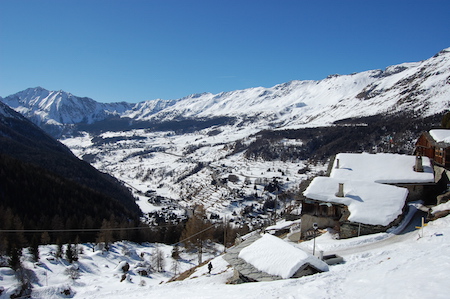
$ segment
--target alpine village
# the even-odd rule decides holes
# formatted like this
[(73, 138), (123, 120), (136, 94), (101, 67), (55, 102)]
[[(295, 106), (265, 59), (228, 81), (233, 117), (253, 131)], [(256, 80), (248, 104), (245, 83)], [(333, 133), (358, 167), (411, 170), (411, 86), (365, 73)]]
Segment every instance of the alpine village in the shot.
[(199, 94), (168, 101), (158, 100), (136, 103), (101, 103), (63, 91), (50, 91), (41, 87), (31, 88), (0, 99), (0, 298), (96, 298), (100, 289), (116, 295), (125, 289), (129, 295), (145, 288), (161, 294), (177, 287), (182, 290), (198, 281), (213, 285), (222, 291), (238, 292), (241, 285), (287, 284), (335, 284), (344, 272), (348, 275), (362, 264), (368, 272), (378, 267), (371, 259), (384, 266), (400, 257), (389, 244), (408, 244), (407, 251), (445, 237), (443, 225), (450, 213), (450, 50), (445, 49), (427, 60), (348, 75), (332, 75), (320, 81), (294, 81), (267, 88), (260, 87), (217, 94)]

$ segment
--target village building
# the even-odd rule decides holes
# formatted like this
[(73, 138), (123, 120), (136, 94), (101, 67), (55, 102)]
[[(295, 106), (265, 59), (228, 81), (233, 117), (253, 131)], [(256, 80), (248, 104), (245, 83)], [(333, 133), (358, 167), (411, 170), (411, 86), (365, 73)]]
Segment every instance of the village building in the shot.
[(437, 196), (437, 204), (446, 203), (450, 198), (450, 129), (435, 129), (424, 133), (417, 139), (415, 152), (417, 155), (421, 155), (429, 157), (433, 163), (436, 183), (439, 190), (443, 190), (441, 195)]
[(300, 226), (301, 219), (293, 220), (287, 220), (283, 219), (279, 221), (278, 220), (275, 225), (269, 226), (264, 229), (264, 232), (278, 237), (282, 237), (287, 235), (293, 230)]
[(302, 203), (301, 238), (306, 238), (314, 232), (312, 223), (317, 223), (319, 228), (332, 227), (339, 233), (340, 238), (345, 238), (385, 231), (400, 222), (407, 207), (407, 201), (414, 201), (422, 198), (426, 192), (426, 188), (434, 186), (434, 175), (429, 158), (394, 154), (341, 153), (337, 155), (331, 163), (331, 169), (328, 177), (315, 177), (304, 193), (305, 198)]
[(401, 221), (408, 193), (407, 189), (399, 187), (364, 181), (358, 181), (338, 179), (327, 177), (316, 177), (311, 183), (304, 193), (306, 197), (302, 205), (303, 211), (301, 226), (301, 232), (308, 235), (308, 231), (312, 231), (313, 223), (317, 223), (319, 228), (332, 227), (339, 233), (340, 238), (346, 238), (373, 233), (386, 231), (390, 227), (397, 224)]
[(230, 282), (235, 283), (269, 281), (292, 278), (296, 278), (321, 272), (328, 271), (328, 265), (323, 261), (309, 254), (289, 243), (279, 238), (269, 234), (259, 235), (261, 234), (254, 234), (239, 244), (229, 249), (224, 258), (234, 269), (234, 275)]
[(331, 163), (332, 167), (329, 176), (337, 179), (358, 180), (392, 185), (407, 188), (409, 192), (407, 200), (412, 201), (422, 200), (429, 189), (433, 189), (435, 184), (434, 171), (430, 159), (426, 157), (386, 153), (369, 154), (367, 153), (339, 153)]
[(419, 155), (428, 157), (432, 160), (434, 164), (445, 168), (450, 170), (450, 129), (435, 129), (424, 133), (420, 136), (416, 142), (416, 148), (415, 153)]

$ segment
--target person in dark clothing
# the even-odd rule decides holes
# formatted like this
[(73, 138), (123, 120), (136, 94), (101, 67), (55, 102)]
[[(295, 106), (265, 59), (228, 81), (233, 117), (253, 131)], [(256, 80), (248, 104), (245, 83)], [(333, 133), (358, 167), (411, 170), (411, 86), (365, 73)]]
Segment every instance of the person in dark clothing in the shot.
[(208, 273), (210, 274), (213, 267), (211, 262), (209, 262), (208, 267), (209, 272)]

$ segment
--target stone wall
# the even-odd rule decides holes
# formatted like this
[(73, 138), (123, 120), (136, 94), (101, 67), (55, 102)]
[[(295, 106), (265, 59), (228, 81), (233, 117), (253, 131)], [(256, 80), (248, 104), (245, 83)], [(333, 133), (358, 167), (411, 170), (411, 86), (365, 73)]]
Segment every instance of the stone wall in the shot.
[(333, 218), (323, 217), (313, 216), (305, 214), (306, 215), (302, 215), (301, 225), (301, 229), (302, 239), (308, 238), (307, 237), (307, 232), (311, 230), (312, 230), (313, 224), (313, 223), (317, 223), (319, 228), (335, 227), (339, 222), (336, 220), (331, 219)]
[(362, 224), (350, 222), (346, 222), (341, 224), (340, 229), (340, 233), (339, 235), (341, 239), (345, 239), (359, 236), (377, 233), (381, 232), (385, 232), (389, 227), (390, 226), (372, 225)]
[(340, 224), (340, 230), (339, 237), (342, 239), (378, 233), (382, 232), (386, 232), (391, 227), (399, 225), (407, 211), (407, 205), (404, 206), (402, 214), (399, 216), (392, 222), (388, 226), (376, 225), (363, 224), (347, 221)]

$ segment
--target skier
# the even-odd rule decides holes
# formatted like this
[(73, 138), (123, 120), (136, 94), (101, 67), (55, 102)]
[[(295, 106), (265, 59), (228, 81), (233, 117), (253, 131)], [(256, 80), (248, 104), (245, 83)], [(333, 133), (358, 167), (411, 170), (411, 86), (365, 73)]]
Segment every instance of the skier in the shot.
[(211, 262), (209, 262), (208, 267), (209, 272), (208, 273), (210, 274), (213, 267)]

